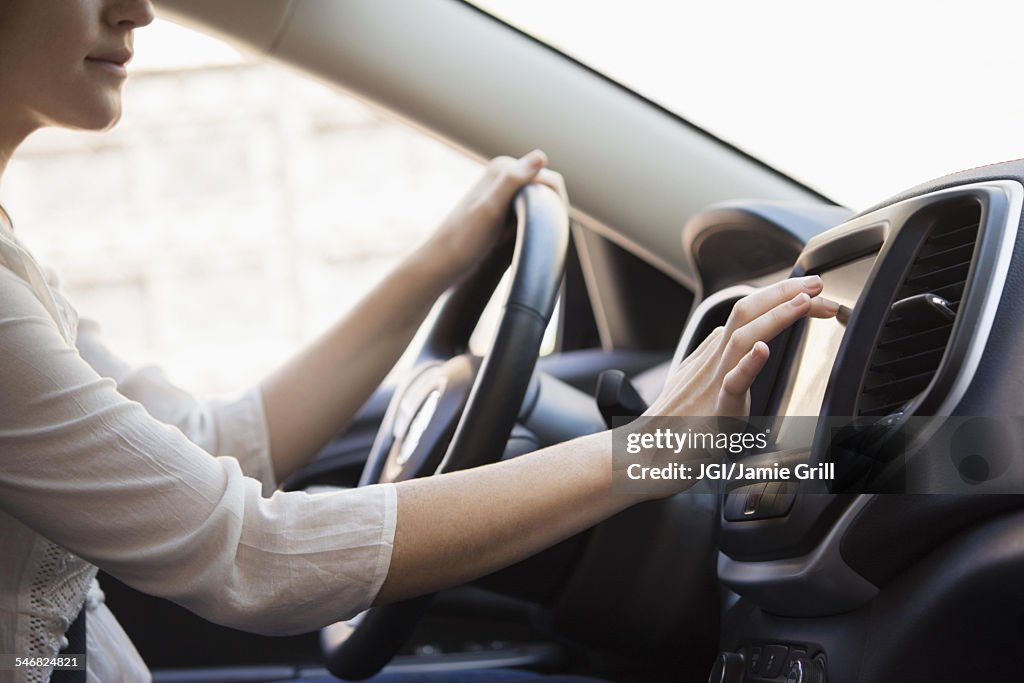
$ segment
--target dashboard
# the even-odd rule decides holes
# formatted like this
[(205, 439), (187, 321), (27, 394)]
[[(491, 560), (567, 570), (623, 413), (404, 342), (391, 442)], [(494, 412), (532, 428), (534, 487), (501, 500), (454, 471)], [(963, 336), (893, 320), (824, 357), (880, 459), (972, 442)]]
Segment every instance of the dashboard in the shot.
[[(831, 419), (893, 431), (914, 421), (963, 420), (1021, 414), (1022, 359), (1010, 339), (1021, 332), (1018, 311), (1024, 267), (1018, 235), (1024, 198), (1024, 164), (968, 171), (915, 189), (880, 206), (803, 239), (799, 235), (816, 218), (795, 206), (773, 206), (769, 217), (759, 201), (714, 208), (695, 218), (684, 231), (684, 243), (707, 288), (677, 347), (676, 362), (726, 317), (734, 302), (760, 285), (789, 275), (820, 274), (826, 295), (845, 307), (839, 319), (807, 319), (771, 343), (772, 360), (752, 390), (752, 413), (778, 418), (812, 417), (811, 423), (782, 419), (771, 451), (750, 456), (768, 462), (795, 458), (818, 462), (834, 460), (825, 423)], [(1021, 496), (973, 495), (1024, 491), (1024, 471), (985, 469), (982, 478), (968, 479), (961, 459), (930, 454), (919, 474), (892, 477), (892, 463), (874, 463), (853, 481), (826, 491), (796, 490), (776, 483), (740, 484), (720, 494), (717, 577), (734, 598), (725, 611), (721, 653), (711, 680), (756, 681), (955, 680), (916, 672), (934, 670), (921, 653), (909, 649), (921, 628), (878, 622), (866, 614), (883, 599), (908, 599), (913, 587), (890, 585), (942, 540), (984, 517), (1021, 507)], [(759, 278), (740, 280), (723, 253), (707, 252), (707, 245), (754, 231), (776, 235), (767, 257), (774, 267), (800, 241), (789, 268), (766, 268)], [(875, 628), (893, 639), (865, 678), (864, 650)], [(948, 594), (914, 595), (938, 612), (951, 609)], [(1000, 456), (986, 453), (984, 434), (968, 448), (989, 465)], [(997, 548), (986, 547), (972, 561), (983, 567)], [(906, 493), (939, 493), (959, 495), (910, 496)], [(876, 474), (882, 468), (888, 474), (882, 485)]]
[[(892, 683), (948, 681), (1019, 679), (1015, 648), (992, 648), (1018, 637), (1024, 618), (1024, 495), (997, 495), (1024, 492), (1024, 465), (996, 467), (1006, 454), (1024, 452), (1024, 419), (1008, 442), (990, 439), (993, 420), (1024, 415), (1024, 359), (1017, 340), (1024, 338), (1024, 240), (1018, 239), (1024, 202), (1024, 161), (949, 176), (909, 191), (855, 216), (843, 208), (751, 201), (714, 206), (694, 217), (682, 230), (683, 246), (701, 282), (671, 361), (628, 373), (644, 399), (656, 395), (668, 371), (727, 319), (737, 300), (783, 277), (819, 274), (826, 294), (845, 308), (841, 319), (805, 319), (771, 341), (770, 359), (751, 390), (751, 414), (779, 427), (767, 448), (741, 456), (754, 464), (831, 463), (841, 475), (828, 484), (792, 487), (781, 481), (735, 481), (716, 486), (698, 484), (684, 494), (638, 506), (595, 527), (577, 549), (569, 576), (550, 605), (550, 621), (561, 635), (604, 648), (680, 653), (720, 653), (711, 680), (739, 683)], [(888, 433), (922, 422), (969, 426), (961, 446), (989, 469), (963, 466), (972, 459), (936, 451), (914, 461), (854, 459), (832, 447), (830, 421)], [(569, 403), (563, 394), (543, 390), (564, 411)]]
[[(753, 392), (761, 397), (751, 405), (752, 414), (784, 417), (815, 416), (900, 420), (915, 416), (949, 415), (970, 384), (993, 322), (1017, 236), (1010, 228), (1019, 220), (1022, 198), (1019, 182), (998, 180), (938, 190), (921, 197), (910, 198), (851, 219), (811, 237), (795, 257), (793, 269), (773, 272), (760, 280), (708, 292), (690, 320), (676, 350), (677, 363), (715, 326), (723, 322), (734, 303), (762, 283), (790, 275), (818, 274), (822, 277), (825, 295), (842, 305), (841, 315), (831, 319), (806, 319), (771, 344), (775, 366), (766, 368)], [(738, 240), (750, 231), (774, 231), (780, 244), (788, 244), (796, 231), (787, 227), (788, 221), (808, 221), (798, 206), (764, 220), (753, 203), (750, 223), (745, 226), (736, 205), (730, 207), (726, 233)], [(683, 231), (692, 251), (709, 242), (703, 233), (719, 230), (718, 222), (703, 216), (694, 221), (703, 229)], [(778, 435), (777, 450), (812, 445)], [(701, 274), (706, 283), (727, 280), (721, 273)]]

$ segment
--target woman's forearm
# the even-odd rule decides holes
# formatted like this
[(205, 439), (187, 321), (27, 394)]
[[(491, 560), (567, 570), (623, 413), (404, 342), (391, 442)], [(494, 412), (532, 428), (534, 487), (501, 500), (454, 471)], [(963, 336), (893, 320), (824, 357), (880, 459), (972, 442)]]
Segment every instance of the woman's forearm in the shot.
[[(604, 432), (557, 445), (507, 461), (466, 471), (397, 483), (398, 503), (396, 531), (391, 566), (376, 602), (384, 603), (462, 583), (520, 560), (655, 494), (643, 496), (613, 493), (613, 432)], [(818, 296), (823, 286), (818, 276), (787, 280), (757, 291), (736, 304), (725, 327), (716, 330), (670, 374), (662, 394), (644, 415), (657, 423), (659, 416), (740, 416), (748, 413), (750, 387), (769, 356), (767, 342), (798, 320), (808, 316), (833, 317), (839, 305)], [(704, 452), (678, 454), (671, 452), (654, 456), (676, 458), (705, 458)], [(680, 482), (674, 490), (683, 490), (690, 482)], [(651, 428), (639, 423), (628, 428)]]
[(406, 348), (436, 299), (451, 283), (453, 276), (440, 260), (434, 260), (432, 250), (422, 248), (405, 260), (339, 321), (261, 383), (275, 474), (279, 482), (307, 461), (354, 416), (390, 370)]
[(602, 432), (505, 461), (469, 470), (397, 483), (398, 512), (394, 548), (389, 573), (375, 603), (382, 604), (456, 585), (489, 573), (542, 550), (641, 500), (637, 497), (612, 493), (612, 433)]

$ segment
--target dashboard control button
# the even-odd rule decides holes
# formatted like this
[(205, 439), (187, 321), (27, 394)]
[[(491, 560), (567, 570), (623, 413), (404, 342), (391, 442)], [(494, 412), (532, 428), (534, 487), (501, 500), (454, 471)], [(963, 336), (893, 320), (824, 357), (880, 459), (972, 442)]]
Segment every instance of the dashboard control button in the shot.
[(709, 683), (743, 683), (744, 671), (744, 660), (741, 654), (730, 652), (722, 652), (719, 655), (712, 669), (708, 679)]
[(781, 673), (787, 658), (788, 648), (781, 645), (769, 645), (764, 648), (763, 658), (760, 670), (760, 674), (768, 678), (775, 678)]
[(757, 518), (758, 508), (762, 500), (767, 484), (756, 484), (746, 488), (750, 490), (746, 495), (743, 510), (743, 516), (750, 518)]
[(743, 519), (743, 507), (746, 496), (741, 489), (736, 489), (726, 495), (724, 507), (724, 516), (727, 521), (739, 521)]
[(792, 648), (789, 652), (786, 662), (786, 667), (787, 669), (794, 665), (799, 660), (805, 660), (807, 657), (805, 650), (798, 648)]
[(805, 662), (802, 660), (797, 660), (789, 670), (786, 679), (786, 683), (805, 683)]
[(738, 487), (729, 492), (726, 496), (724, 508), (724, 516), (727, 521), (742, 521), (761, 518), (760, 511), (764, 493), (767, 484), (762, 483)]
[(787, 683), (803, 683), (806, 664), (807, 654), (805, 650), (793, 647), (790, 651), (783, 669), (783, 674), (787, 676)]
[(749, 652), (749, 671), (752, 673), (758, 673), (762, 650), (760, 646), (751, 646)]

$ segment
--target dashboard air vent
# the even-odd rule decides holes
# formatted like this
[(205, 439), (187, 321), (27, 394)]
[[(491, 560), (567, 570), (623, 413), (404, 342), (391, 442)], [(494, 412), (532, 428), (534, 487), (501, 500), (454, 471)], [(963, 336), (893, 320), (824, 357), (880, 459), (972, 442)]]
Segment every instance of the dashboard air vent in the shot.
[(966, 285), (978, 236), (981, 214), (979, 205), (953, 207), (937, 215), (897, 290), (876, 345), (857, 400), (857, 415), (883, 416), (898, 412), (925, 390), (933, 378), (944, 355)]

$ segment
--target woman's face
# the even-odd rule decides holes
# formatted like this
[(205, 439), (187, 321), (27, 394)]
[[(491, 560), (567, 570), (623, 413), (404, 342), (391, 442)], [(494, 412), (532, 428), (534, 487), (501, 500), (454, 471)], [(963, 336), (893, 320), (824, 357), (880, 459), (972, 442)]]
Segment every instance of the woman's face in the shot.
[(0, 126), (11, 116), (20, 125), (32, 128), (49, 125), (95, 130), (109, 127), (118, 120), (121, 110), (121, 88), (126, 75), (125, 65), (132, 53), (132, 30), (150, 23), (154, 17), (149, 0), (0, 0)]

